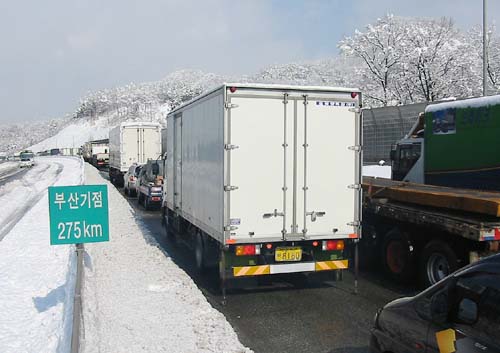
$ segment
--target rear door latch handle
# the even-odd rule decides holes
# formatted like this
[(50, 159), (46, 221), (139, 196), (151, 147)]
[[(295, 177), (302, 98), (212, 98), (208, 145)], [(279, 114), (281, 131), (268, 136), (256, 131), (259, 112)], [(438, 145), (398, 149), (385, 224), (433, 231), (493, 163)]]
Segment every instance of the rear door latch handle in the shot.
[(313, 211), (311, 212), (307, 212), (306, 214), (307, 216), (311, 216), (311, 221), (314, 222), (316, 221), (317, 217), (322, 217), (327, 213), (322, 211), (315, 212), (317, 211)]

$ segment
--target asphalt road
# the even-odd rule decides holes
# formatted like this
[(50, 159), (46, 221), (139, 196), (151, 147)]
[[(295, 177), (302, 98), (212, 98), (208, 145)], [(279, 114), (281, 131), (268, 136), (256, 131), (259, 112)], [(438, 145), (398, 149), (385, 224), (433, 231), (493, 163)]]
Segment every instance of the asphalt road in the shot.
[(346, 272), (342, 281), (317, 281), (306, 282), (303, 275), (274, 276), (258, 281), (254, 279), (247, 280), (229, 291), (226, 306), (221, 305), (222, 298), (218, 288), (217, 273), (211, 272), (201, 275), (195, 269), (193, 252), (181, 244), (173, 244), (167, 239), (165, 231), (161, 224), (160, 211), (146, 211), (138, 205), (136, 198), (128, 198), (130, 204), (134, 207), (138, 221), (142, 222), (154, 236), (160, 245), (193, 279), (212, 306), (224, 314), (236, 331), (241, 342), (258, 353), (293, 352), (314, 352), (363, 353), (369, 351), (369, 332), (377, 309), (395, 298), (415, 294), (417, 288), (407, 288), (396, 285), (376, 272), (360, 272), (358, 294), (354, 294), (354, 279), (352, 273)]

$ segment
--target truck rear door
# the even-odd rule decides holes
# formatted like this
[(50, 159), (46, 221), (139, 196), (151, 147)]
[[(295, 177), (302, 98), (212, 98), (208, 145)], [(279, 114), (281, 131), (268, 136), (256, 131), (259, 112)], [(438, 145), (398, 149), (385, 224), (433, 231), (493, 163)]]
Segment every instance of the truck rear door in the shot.
[(229, 237), (247, 241), (252, 239), (287, 240), (317, 238), (344, 238), (355, 232), (356, 224), (359, 220), (360, 180), (360, 154), (357, 147), (360, 143), (360, 116), (352, 109), (358, 107), (358, 98), (352, 99), (349, 93), (332, 93), (260, 91), (249, 91), (243, 90), (228, 94), (228, 120), (229, 132), (228, 170), (226, 200), (229, 211), (227, 223), (231, 229)]

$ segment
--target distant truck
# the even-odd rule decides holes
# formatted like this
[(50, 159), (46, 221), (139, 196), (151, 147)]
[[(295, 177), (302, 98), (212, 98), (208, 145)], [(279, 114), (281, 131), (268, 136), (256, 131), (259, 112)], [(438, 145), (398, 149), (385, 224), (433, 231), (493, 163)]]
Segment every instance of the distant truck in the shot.
[(121, 124), (111, 130), (109, 136), (109, 177), (111, 182), (116, 185), (123, 187), (124, 183), (124, 175), (132, 164), (145, 164), (149, 159), (156, 160), (161, 157), (161, 128), (160, 124), (145, 122), (131, 122)]
[(92, 164), (93, 160), (93, 156), (101, 153), (108, 154), (109, 152), (109, 139), (101, 139), (99, 140), (95, 140), (86, 142), (82, 147), (82, 156), (86, 162)]
[(380, 259), (385, 270), (395, 279), (406, 281), (414, 279), (417, 274), (422, 284), (427, 286), (441, 280), (456, 269), (480, 258), (499, 251), (500, 243), (500, 137), (500, 95), (437, 104), (428, 106), (408, 135), (394, 146), (391, 153), (392, 167), (392, 179), (364, 178), (363, 230), (362, 249), (366, 255)]
[(97, 168), (100, 169), (104, 169), (109, 167), (109, 153), (96, 153), (98, 154), (94, 154), (92, 158), (92, 165)]
[(200, 270), (217, 265), (224, 285), (227, 279), (285, 273), (339, 273), (348, 267), (348, 258), (344, 250), (351, 241), (357, 239), (360, 231), (361, 175), (361, 119), (360, 115), (361, 95), (358, 89), (249, 84), (225, 84), (170, 112), (167, 117), (167, 145), (163, 215), (168, 235), (194, 249), (196, 265)]

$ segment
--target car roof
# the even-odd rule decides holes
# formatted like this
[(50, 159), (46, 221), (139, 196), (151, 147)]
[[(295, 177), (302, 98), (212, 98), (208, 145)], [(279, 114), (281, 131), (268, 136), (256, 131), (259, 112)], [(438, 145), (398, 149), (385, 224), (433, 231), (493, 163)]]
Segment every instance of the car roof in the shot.
[(480, 272), (486, 271), (491, 273), (500, 274), (500, 253), (492, 255), (471, 264), (458, 271), (454, 274), (455, 278), (457, 276), (463, 275), (467, 273)]

